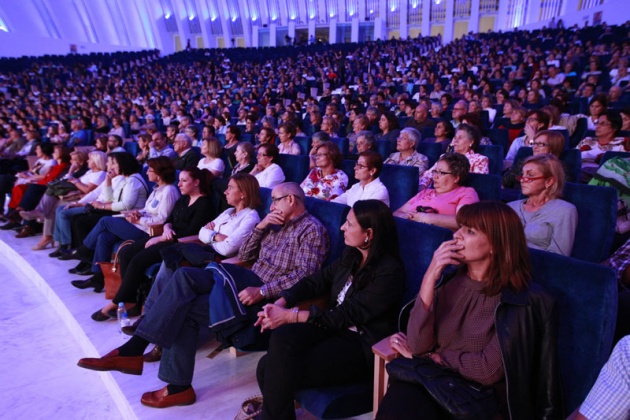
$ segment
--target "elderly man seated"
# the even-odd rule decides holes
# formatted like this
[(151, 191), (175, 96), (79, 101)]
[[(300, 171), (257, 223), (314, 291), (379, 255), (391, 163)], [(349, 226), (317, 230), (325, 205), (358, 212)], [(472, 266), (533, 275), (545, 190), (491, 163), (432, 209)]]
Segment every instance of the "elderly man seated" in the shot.
[[(196, 348), (200, 327), (218, 323), (217, 319), (210, 319), (209, 312), (228, 307), (234, 308), (235, 317), (212, 329), (216, 334), (221, 327), (224, 338), (241, 346), (249, 344), (265, 347), (266, 336), (262, 336), (253, 326), (256, 315), (265, 302), (274, 302), (282, 292), (321, 267), (329, 248), (329, 238), (324, 226), (306, 211), (304, 193), (296, 183), (283, 183), (273, 189), (270, 212), (256, 227), (239, 251), (241, 261), (256, 261), (250, 270), (236, 265), (227, 264), (220, 266), (213, 263), (204, 269), (186, 267), (178, 269), (171, 278), (156, 281), (147, 302), (150, 306), (131, 339), (125, 344), (101, 358), (83, 358), (77, 364), (84, 368), (101, 371), (117, 370), (128, 374), (141, 374), (143, 369), (143, 352), (152, 341), (164, 348), (158, 377), (169, 384), (165, 388), (143, 394), (141, 402), (146, 405), (159, 408), (195, 403), (196, 397), (192, 385)], [(226, 281), (222, 286), (214, 288), (217, 278)], [(215, 305), (217, 294), (223, 300), (220, 305)]]
[(184, 133), (180, 133), (175, 136), (174, 144), (173, 142), (175, 152), (177, 153), (177, 157), (174, 159), (174, 163), (176, 170), (183, 170), (188, 167), (196, 167), (201, 158), (199, 150), (192, 148), (192, 143), (193, 141), (191, 137)]

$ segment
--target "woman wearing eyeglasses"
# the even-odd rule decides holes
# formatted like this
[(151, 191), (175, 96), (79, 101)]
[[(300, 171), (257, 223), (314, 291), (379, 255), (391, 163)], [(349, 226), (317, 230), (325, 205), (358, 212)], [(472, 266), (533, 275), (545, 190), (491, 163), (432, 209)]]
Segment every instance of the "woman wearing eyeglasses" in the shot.
[(586, 137), (576, 146), (581, 152), (583, 172), (594, 173), (598, 167), (601, 156), (607, 151), (624, 151), (624, 137), (617, 137), (623, 123), (623, 121), (618, 111), (606, 111), (599, 116), (595, 131), (595, 137)]
[(315, 157), (315, 166), (309, 173), (300, 186), (307, 196), (322, 199), (328, 201), (337, 197), (346, 191), (348, 183), (348, 177), (339, 167), (342, 161), (342, 155), (337, 145), (331, 142), (323, 142), (317, 146)]
[(278, 157), (279, 153), (278, 147), (271, 143), (261, 144), (258, 150), (257, 157), (257, 163), (250, 174), (255, 176), (259, 183), (260, 187), (265, 188), (273, 188), (285, 180), (285, 176), (280, 166), (275, 163)]
[(525, 135), (516, 138), (511, 144), (505, 159), (504, 167), (511, 167), (518, 151), (521, 147), (526, 147), (531, 146), (537, 133), (542, 130), (547, 130), (550, 123), (550, 118), (548, 114), (539, 110), (530, 111), (527, 117), (525, 127), (524, 129)]
[(384, 202), (388, 206), (390, 205), (389, 194), (385, 185), (380, 181), (379, 176), (383, 166), (383, 161), (380, 154), (372, 150), (368, 150), (360, 153), (354, 168), (354, 176), (359, 182), (355, 184), (343, 194), (330, 201), (343, 204), (353, 207), (354, 203), (361, 200), (374, 199)]
[(522, 172), (522, 176), (518, 177), (522, 192), (527, 198), (509, 203), (519, 216), (523, 225), (528, 247), (539, 249), (567, 256), (571, 255), (577, 224), (577, 211), (574, 205), (561, 199), (565, 178), (563, 166), (556, 156), (544, 154), (530, 157), (525, 160)]
[[(533, 139), (532, 150), (534, 156), (545, 154), (551, 154), (559, 158), (563, 151), (565, 146), (565, 137), (559, 130), (544, 130), (538, 132)], [(523, 158), (518, 160), (509, 170), (504, 173), (502, 180), (503, 187), (508, 188), (516, 188), (520, 189), (520, 182), (516, 179), (521, 175), (524, 162)]]
[(469, 174), (470, 164), (466, 156), (458, 153), (442, 155), (432, 170), (433, 182), (433, 188), (423, 190), (394, 212), (394, 216), (456, 230), (458, 226), (456, 220), (456, 214), (462, 206), (480, 201), (474, 188), (460, 186)]

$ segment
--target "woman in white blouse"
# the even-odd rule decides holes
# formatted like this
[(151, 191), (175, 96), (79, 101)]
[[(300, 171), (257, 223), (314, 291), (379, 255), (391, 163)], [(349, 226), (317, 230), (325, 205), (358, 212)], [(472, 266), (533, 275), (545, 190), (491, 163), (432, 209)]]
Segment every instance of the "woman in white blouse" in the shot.
[(354, 168), (354, 176), (359, 182), (355, 184), (343, 194), (330, 201), (343, 204), (352, 207), (356, 201), (372, 199), (380, 200), (388, 206), (390, 205), (389, 194), (385, 185), (380, 181), (379, 176), (383, 166), (383, 161), (380, 154), (372, 150), (368, 150), (360, 153)]
[(225, 164), (221, 158), (222, 151), (222, 147), (219, 141), (213, 137), (202, 139), (201, 153), (204, 157), (199, 162), (197, 166), (200, 169), (206, 169), (212, 173), (217, 178), (222, 178), (225, 167)]
[(285, 176), (280, 166), (275, 163), (279, 154), (278, 146), (268, 143), (260, 145), (257, 155), (257, 163), (256, 165), (250, 174), (254, 175), (262, 188), (273, 188), (285, 180)]

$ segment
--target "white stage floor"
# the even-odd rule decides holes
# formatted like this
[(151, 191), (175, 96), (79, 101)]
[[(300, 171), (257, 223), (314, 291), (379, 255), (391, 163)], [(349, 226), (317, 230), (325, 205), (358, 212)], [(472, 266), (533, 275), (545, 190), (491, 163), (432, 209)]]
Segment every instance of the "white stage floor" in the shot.
[[(143, 406), (140, 402), (141, 395), (145, 392), (162, 388), (165, 384), (157, 378), (158, 363), (145, 363), (143, 376), (127, 375), (117, 372), (97, 372), (81, 369), (76, 364), (81, 357), (99, 357), (124, 342), (114, 321), (96, 322), (89, 318), (91, 314), (106, 303), (103, 293), (97, 294), (90, 290), (78, 290), (70, 284), (70, 280), (87, 278), (68, 274), (67, 270), (76, 265), (77, 261), (61, 261), (47, 257), (52, 250), (31, 251), (40, 237), (14, 239), (15, 231), (0, 231), (0, 280), (4, 301), (0, 323), (0, 351), (3, 356), (0, 360), (0, 393), (3, 397), (0, 406), (0, 418), (131, 419), (171, 419), (175, 418), (202, 419), (233, 419), (244, 399), (259, 392), (255, 377), (256, 364), (263, 353), (252, 353), (235, 359), (225, 350), (211, 360), (205, 357), (216, 344), (208, 342), (198, 350), (193, 386), (197, 395), (197, 402), (191, 406), (156, 409)], [(299, 420), (315, 419), (311, 414), (299, 410)], [(372, 418), (367, 413), (362, 419)]]

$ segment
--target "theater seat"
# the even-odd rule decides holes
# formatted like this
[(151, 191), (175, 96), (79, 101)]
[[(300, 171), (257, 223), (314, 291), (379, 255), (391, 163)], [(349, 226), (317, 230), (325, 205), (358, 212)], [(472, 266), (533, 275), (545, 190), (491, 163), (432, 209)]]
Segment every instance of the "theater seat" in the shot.
[(477, 152), (489, 158), (489, 173), (495, 175), (499, 175), (502, 173), (504, 152), (503, 151), (503, 147), (499, 145), (480, 145)]
[(418, 193), (419, 172), (417, 167), (413, 167), (397, 165), (393, 165), (385, 164), (383, 167), (380, 177), (381, 182), (387, 187), (390, 199), (390, 207), (393, 211), (399, 208), (411, 198)]
[(428, 158), (429, 162), (429, 168), (433, 166), (437, 161), (442, 154), (442, 145), (439, 143), (429, 143), (419, 142), (416, 147), (416, 151), (424, 155)]
[(501, 177), (497, 175), (489, 175), (485, 174), (469, 173), (463, 185), (474, 188), (478, 195), (480, 200), (495, 200), (500, 201), (501, 197)]
[(287, 182), (295, 182), (299, 184), (305, 179), (309, 172), (309, 157), (305, 155), (296, 155), (280, 154), (277, 159), (276, 163), (282, 168)]
[(306, 208), (308, 212), (320, 220), (327, 230), (330, 240), (330, 252), (324, 264), (325, 267), (340, 257), (345, 246), (343, 233), (340, 229), (343, 224), (350, 209), (348, 206), (342, 204), (329, 202), (319, 199), (310, 197), (306, 197)]
[(610, 255), (614, 238), (617, 215), (617, 192), (614, 188), (571, 183), (566, 183), (564, 190), (564, 199), (576, 206), (578, 214), (578, 221), (573, 248), (571, 256), (578, 259), (598, 263), (607, 259)]

